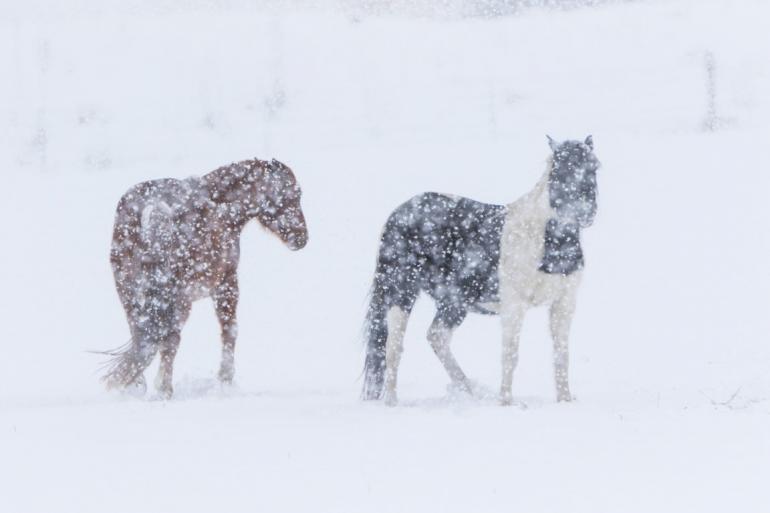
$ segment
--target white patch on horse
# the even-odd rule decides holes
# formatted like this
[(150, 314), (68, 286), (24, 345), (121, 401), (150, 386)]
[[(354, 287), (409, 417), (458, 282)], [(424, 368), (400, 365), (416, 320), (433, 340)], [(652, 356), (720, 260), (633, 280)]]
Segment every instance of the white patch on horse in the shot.
[(169, 217), (173, 215), (173, 208), (163, 201), (153, 201), (155, 202), (148, 203), (141, 212), (141, 218), (140, 225), (142, 233), (147, 234), (152, 228), (156, 219), (160, 216), (167, 219)]
[(561, 318), (554, 331), (554, 322), (551, 323), (555, 350), (558, 346), (558, 355), (554, 354), (556, 367), (557, 399), (563, 401), (571, 399), (567, 379), (567, 335), (575, 305), (575, 296), (582, 277), (582, 270), (567, 275), (542, 273), (538, 270), (544, 251), (543, 239), (546, 223), (555, 213), (549, 203), (548, 178), (552, 163), (549, 159), (546, 173), (531, 192), (509, 205), (501, 242), (501, 254), (499, 270), (500, 309), (503, 323), (503, 375), (501, 387), (501, 401), (505, 404), (511, 404), (512, 375), (518, 360), (518, 343), (523, 317), (528, 308), (545, 304), (560, 305), (551, 309), (552, 315)]

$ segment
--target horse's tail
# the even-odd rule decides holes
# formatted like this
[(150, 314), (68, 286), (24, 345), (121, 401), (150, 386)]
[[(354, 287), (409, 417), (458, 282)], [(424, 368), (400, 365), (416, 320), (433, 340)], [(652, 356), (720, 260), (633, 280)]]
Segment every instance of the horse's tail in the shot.
[(177, 328), (177, 287), (168, 256), (172, 249), (173, 231), (173, 221), (170, 208), (163, 202), (145, 205), (139, 220), (140, 224), (137, 228), (141, 242), (139, 252), (138, 273), (129, 284), (132, 309), (128, 316), (131, 327), (131, 341), (126, 345), (108, 353), (113, 358), (106, 363), (107, 371), (102, 379), (109, 388), (126, 386), (139, 381), (144, 370), (151, 362), (161, 345)]
[(364, 329), (366, 352), (362, 398), (369, 400), (379, 399), (383, 393), (386, 369), (386, 356), (388, 333), (388, 313), (390, 308), (396, 306), (409, 314), (419, 293), (417, 278), (418, 270), (414, 264), (400, 258), (399, 253), (410, 238), (410, 220), (420, 212), (413, 212), (415, 200), (419, 200), (419, 196), (396, 208), (389, 217), (381, 235), (374, 280), (372, 285)]
[(366, 355), (364, 369), (364, 381), (362, 393), (362, 398), (368, 400), (375, 400), (380, 398), (383, 389), (386, 358), (386, 345), (388, 330), (386, 318), (387, 310), (384, 291), (377, 274), (370, 295), (370, 299), (364, 327), (364, 340), (366, 347)]

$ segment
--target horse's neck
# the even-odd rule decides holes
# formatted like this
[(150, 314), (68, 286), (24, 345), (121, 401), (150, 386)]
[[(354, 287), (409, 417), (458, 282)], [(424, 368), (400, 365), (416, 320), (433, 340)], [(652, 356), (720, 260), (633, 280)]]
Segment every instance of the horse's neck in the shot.
[(232, 227), (239, 231), (251, 218), (247, 213), (249, 197), (247, 190), (247, 185), (242, 179), (236, 178), (233, 174), (232, 166), (217, 169), (203, 176), (200, 181), (201, 188), (205, 189), (209, 204), (209, 208), (221, 217), (225, 216)]

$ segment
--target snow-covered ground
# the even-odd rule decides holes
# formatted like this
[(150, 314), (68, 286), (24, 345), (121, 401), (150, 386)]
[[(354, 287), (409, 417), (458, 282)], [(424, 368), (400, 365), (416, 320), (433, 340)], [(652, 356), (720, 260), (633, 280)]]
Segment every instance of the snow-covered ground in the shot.
[[(380, 2), (294, 3), (109, 1), (18, 2), (0, 4), (0, 241), (0, 345), (0, 511), (155, 512), (435, 512), (652, 512), (765, 511), (770, 507), (770, 271), (769, 145), (770, 141), (770, 5), (761, 0), (676, 0), (668, 2), (597, 2), (595, 7), (561, 10), (530, 8), (502, 17), (475, 17), (474, 2)], [(545, 170), (546, 132), (559, 139), (593, 135), (601, 167), (598, 221), (585, 234), (586, 269), (571, 340), (573, 404), (556, 404), (545, 311), (533, 311), (526, 320), (513, 392), (521, 407), (498, 407), (500, 332), (497, 318), (472, 317), (457, 331), (453, 346), (459, 361), (478, 386), (476, 400), (447, 392), (447, 378), (424, 337), (433, 312), (429, 300), (419, 301), (407, 332), (397, 408), (358, 401), (363, 354), (359, 335), (381, 226), (393, 207), (416, 193), (432, 189), (505, 204), (527, 191)], [(306, 249), (293, 254), (255, 224), (243, 232), (236, 387), (222, 391), (214, 380), (219, 358), (218, 327), (209, 301), (196, 303), (176, 362), (175, 397), (168, 401), (107, 394), (98, 383), (99, 358), (86, 350), (118, 347), (129, 335), (113, 285), (108, 253), (115, 203), (131, 184), (148, 178), (202, 174), (222, 164), (253, 156), (278, 158), (292, 166), (302, 184), (311, 240)], [(707, 55), (712, 55), (717, 131), (703, 130), (709, 113)]]

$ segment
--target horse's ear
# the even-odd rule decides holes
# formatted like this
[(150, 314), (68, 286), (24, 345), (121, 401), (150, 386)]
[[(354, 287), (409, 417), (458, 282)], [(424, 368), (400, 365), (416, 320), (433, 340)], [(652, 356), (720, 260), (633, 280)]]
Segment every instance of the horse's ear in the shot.
[(592, 135), (589, 135), (585, 140), (585, 144), (592, 150), (594, 149)]
[(549, 145), (552, 150), (552, 151), (556, 151), (559, 145), (558, 142), (553, 139), (550, 135), (546, 135)]

